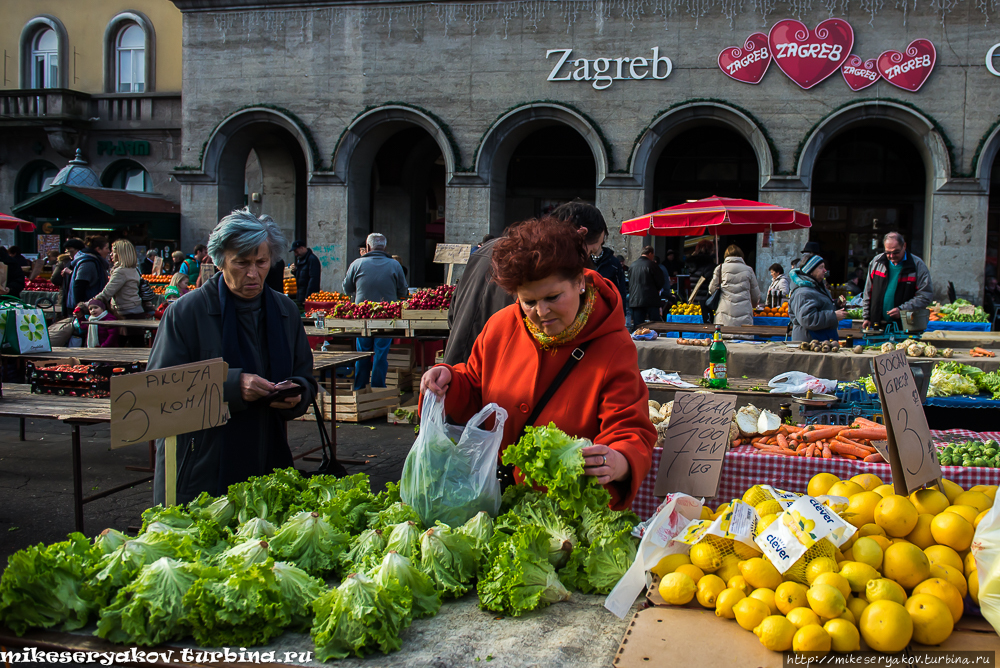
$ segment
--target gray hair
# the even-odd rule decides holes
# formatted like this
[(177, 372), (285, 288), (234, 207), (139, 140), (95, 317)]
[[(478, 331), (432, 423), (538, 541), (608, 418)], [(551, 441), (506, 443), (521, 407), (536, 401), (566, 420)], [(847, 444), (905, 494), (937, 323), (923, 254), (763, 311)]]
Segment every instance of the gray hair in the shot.
[(272, 264), (278, 260), (286, 243), (282, 234), (275, 223), (269, 217), (265, 220), (252, 214), (248, 208), (235, 210), (222, 219), (212, 232), (208, 241), (208, 252), (216, 266), (220, 268), (224, 265), (225, 251), (233, 249), (239, 257), (253, 253), (265, 241), (270, 248)]
[(149, 258), (153, 258), (157, 257), (158, 253), (158, 251), (154, 249), (151, 249), (146, 251), (146, 257)]
[(900, 232), (893, 231), (886, 234), (883, 239), (883, 245), (888, 241), (892, 239), (897, 240), (898, 244), (902, 246), (906, 244), (904, 236)]
[(379, 233), (372, 233), (367, 236), (366, 242), (367, 246), (374, 250), (384, 250), (387, 244), (387, 240), (385, 236)]

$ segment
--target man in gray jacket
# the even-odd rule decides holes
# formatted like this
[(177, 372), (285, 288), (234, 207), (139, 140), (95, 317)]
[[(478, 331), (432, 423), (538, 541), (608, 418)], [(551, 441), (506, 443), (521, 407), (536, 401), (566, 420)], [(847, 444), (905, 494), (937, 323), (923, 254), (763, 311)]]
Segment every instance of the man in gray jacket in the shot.
[(900, 311), (912, 312), (911, 331), (924, 331), (929, 321), (929, 312), (927, 307), (934, 298), (929, 270), (920, 258), (909, 253), (903, 235), (897, 232), (889, 232), (883, 239), (884, 253), (875, 257), (869, 266), (868, 279), (864, 289), (863, 306), (863, 327), (867, 329), (892, 322), (899, 326), (901, 322)]
[[(408, 297), (408, 285), (401, 265), (384, 251), (388, 242), (383, 234), (373, 233), (367, 237), (364, 255), (350, 265), (343, 283), (343, 294), (354, 295), (354, 303), (371, 302), (388, 302), (404, 300)], [(368, 358), (357, 362), (354, 389), (359, 390), (368, 385), (370, 379), (373, 388), (385, 388), (388, 366), (387, 357), (392, 338), (359, 337), (355, 340), (358, 352), (374, 351), (374, 359)]]

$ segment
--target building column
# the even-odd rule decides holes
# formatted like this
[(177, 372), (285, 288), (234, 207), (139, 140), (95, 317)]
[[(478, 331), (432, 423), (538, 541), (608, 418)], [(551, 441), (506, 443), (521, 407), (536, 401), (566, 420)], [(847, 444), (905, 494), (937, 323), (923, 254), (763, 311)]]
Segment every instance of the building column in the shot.
[[(491, 189), (489, 185), (472, 185), (468, 186), (446, 185), (445, 192), (445, 242), (452, 244), (469, 244), (474, 246), (480, 244), (484, 235), (490, 232), (490, 213)], [(454, 270), (453, 281), (457, 282), (464, 272), (465, 265), (455, 265)]]
[(596, 189), (595, 204), (603, 214), (609, 230), (609, 234), (605, 245), (626, 258), (626, 264), (629, 264), (639, 257), (642, 248), (645, 244), (646, 237), (641, 236), (623, 235), (620, 232), (622, 222), (643, 215), (645, 211), (645, 191), (641, 188), (616, 188), (600, 187)]
[(306, 242), (320, 261), (322, 268), (320, 287), (324, 291), (341, 292), (344, 279), (351, 255), (347, 246), (347, 188), (344, 184), (335, 182), (327, 175), (313, 174), (307, 187), (306, 222)]
[[(766, 248), (762, 246), (763, 234), (757, 234), (756, 266), (754, 271), (763, 289), (770, 284), (768, 269), (775, 262), (780, 263), (787, 273), (791, 268), (791, 260), (801, 257), (801, 250), (809, 239), (809, 229), (797, 230), (773, 233), (770, 246)], [(809, 214), (811, 205), (811, 194), (808, 188), (797, 178), (786, 180), (778, 180), (782, 177), (773, 177), (759, 190), (759, 201), (770, 204), (786, 207)]]
[(932, 195), (929, 205), (932, 209), (930, 231), (925, 233), (925, 249), (911, 249), (924, 260), (929, 269), (936, 301), (947, 301), (947, 290), (949, 280), (954, 285), (957, 297), (966, 299), (976, 304), (981, 304), (983, 296), (987, 238), (987, 218), (989, 203), (988, 193), (984, 193), (978, 180), (969, 178), (953, 178)]
[(203, 175), (198, 175), (197, 180), (175, 171), (175, 176), (180, 183), (180, 205), (181, 211), (180, 250), (188, 252), (197, 244), (207, 244), (209, 236), (219, 222), (218, 211), (218, 185), (213, 182), (205, 181)]

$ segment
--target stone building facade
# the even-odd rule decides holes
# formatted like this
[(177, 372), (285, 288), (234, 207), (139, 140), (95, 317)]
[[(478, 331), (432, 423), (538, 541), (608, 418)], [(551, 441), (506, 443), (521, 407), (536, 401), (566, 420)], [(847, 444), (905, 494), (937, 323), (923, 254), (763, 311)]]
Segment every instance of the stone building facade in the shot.
[[(1000, 40), (998, 0), (934, 2), (722, 0), (516, 0), (492, 2), (305, 3), (276, 0), (265, 11), (240, 0), (172, 0), (183, 13), (183, 145), (174, 175), (181, 185), (184, 246), (203, 241), (218, 217), (246, 201), (278, 220), (290, 237), (303, 237), (324, 262), (323, 288), (335, 290), (369, 231), (384, 232), (417, 286), (440, 279), (427, 254), (436, 242), (478, 243), (483, 236), (577, 196), (597, 204), (615, 231), (623, 220), (689, 199), (715, 194), (758, 199), (812, 213), (812, 230), (735, 239), (753, 260), (760, 276), (774, 260), (787, 264), (808, 237), (821, 242), (836, 283), (870, 260), (881, 234), (900, 229), (931, 269), (939, 298), (951, 281), (958, 294), (980, 302), (984, 277), (995, 271), (998, 223), (989, 198), (1000, 141), (1000, 71), (992, 60)], [(823, 58), (845, 49), (861, 58), (855, 72), (888, 51), (899, 51), (896, 86), (883, 78), (860, 91), (851, 90), (839, 69), (816, 85), (781, 58), (797, 39), (806, 57)], [(758, 84), (737, 81), (719, 67), (720, 52), (790, 19), (798, 20)], [(821, 47), (832, 17), (854, 29), (852, 43)], [(612, 234), (608, 244), (631, 259), (648, 239)], [(681, 241), (657, 239), (661, 251)]]

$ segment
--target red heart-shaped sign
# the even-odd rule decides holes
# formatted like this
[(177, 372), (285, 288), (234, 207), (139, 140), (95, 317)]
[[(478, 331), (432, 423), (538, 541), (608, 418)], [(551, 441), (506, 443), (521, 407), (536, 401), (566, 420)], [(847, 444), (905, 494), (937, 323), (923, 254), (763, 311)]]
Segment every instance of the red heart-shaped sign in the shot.
[(894, 50), (890, 50), (883, 53), (877, 58), (877, 67), (882, 77), (891, 84), (908, 91), (915, 92), (920, 89), (929, 76), (936, 62), (936, 51), (932, 43), (926, 39), (916, 39), (907, 46), (905, 54)]
[(812, 33), (802, 22), (792, 19), (785, 19), (774, 24), (767, 36), (771, 54), (777, 65), (787, 76), (804, 89), (812, 88), (837, 71), (850, 54), (854, 39), (853, 30), (845, 20), (832, 18), (820, 22)]
[(768, 46), (767, 35), (758, 32), (750, 35), (747, 39), (743, 48), (734, 46), (725, 48), (719, 55), (718, 60), (719, 67), (728, 76), (738, 81), (755, 85), (761, 81), (772, 60)]
[(854, 91), (859, 91), (872, 85), (880, 79), (881, 75), (878, 70), (874, 59), (863, 61), (859, 56), (852, 54), (842, 66), (841, 71), (844, 78), (849, 87)]

